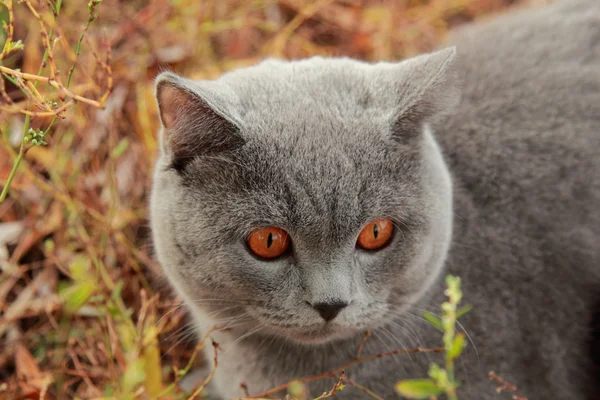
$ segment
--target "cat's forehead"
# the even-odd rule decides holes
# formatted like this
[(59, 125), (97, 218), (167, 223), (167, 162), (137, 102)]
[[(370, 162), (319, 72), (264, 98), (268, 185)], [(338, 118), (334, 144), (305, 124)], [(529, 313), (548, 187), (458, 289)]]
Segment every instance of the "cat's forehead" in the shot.
[(243, 130), (250, 132), (251, 137), (265, 136), (285, 147), (293, 146), (297, 147), (318, 145), (327, 148), (336, 143), (367, 145), (364, 136), (370, 136), (370, 142), (381, 136), (381, 131), (389, 128), (389, 114), (393, 109), (384, 105), (396, 103), (391, 101), (386, 103), (377, 92), (377, 83), (373, 76), (373, 65), (344, 58), (329, 59), (315, 57), (299, 61), (268, 60), (249, 68), (245, 68), (223, 75), (218, 81), (236, 95), (236, 111), (240, 114)]
[(273, 117), (303, 111), (328, 113), (332, 116), (351, 118), (375, 105), (377, 87), (374, 77), (375, 66), (363, 62), (342, 58), (328, 58), (314, 57), (298, 61), (267, 60), (252, 67), (241, 69), (224, 75), (218, 80), (228, 86), (236, 95), (240, 103), (242, 113), (269, 114)]
[[(379, 179), (395, 174), (397, 169), (392, 166), (397, 162), (398, 146), (389, 136), (396, 100), (384, 101), (380, 92), (382, 82), (377, 73), (394, 66), (390, 63), (371, 64), (344, 58), (328, 58), (314, 57), (298, 61), (268, 60), (254, 66), (234, 71), (222, 76), (219, 81), (234, 92), (239, 102), (236, 108), (241, 114), (241, 134), (247, 142), (242, 157), (244, 163), (262, 171), (253, 179), (255, 183), (272, 176), (272, 171), (278, 170), (286, 184), (295, 183), (298, 197), (313, 197), (319, 193), (334, 200), (344, 195), (355, 196), (373, 186), (380, 187)], [(334, 194), (330, 189), (338, 186), (346, 189)]]
[(283, 89), (301, 91), (313, 86), (323, 91), (327, 87), (336, 87), (349, 89), (359, 83), (362, 78), (366, 77), (373, 68), (373, 65), (363, 62), (345, 58), (331, 58), (313, 57), (305, 59), (292, 61), (287, 61), (275, 59), (267, 59), (253, 66), (236, 70), (222, 75), (218, 80), (229, 85), (243, 90), (247, 88), (257, 89), (277, 95)]

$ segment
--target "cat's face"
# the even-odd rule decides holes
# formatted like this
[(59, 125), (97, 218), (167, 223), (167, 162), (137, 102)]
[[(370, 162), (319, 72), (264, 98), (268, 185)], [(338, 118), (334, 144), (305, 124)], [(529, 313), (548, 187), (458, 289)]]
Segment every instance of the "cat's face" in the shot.
[[(424, 124), (454, 102), (456, 91), (450, 75), (455, 51), (447, 50), (397, 64), (370, 65), (348, 60), (313, 59), (297, 62), (268, 61), (252, 68), (237, 71), (210, 82), (191, 82), (167, 73), (158, 79), (157, 94), (163, 123), (162, 150), (156, 167), (151, 206), (151, 220), (157, 256), (169, 279), (202, 323), (240, 327), (265, 333), (275, 333), (298, 342), (317, 343), (348, 336), (382, 324), (389, 316), (410, 306), (438, 275), (447, 252), (451, 229), (451, 195), (450, 180), (437, 146)], [(364, 243), (365, 237), (379, 240), (371, 250)]]

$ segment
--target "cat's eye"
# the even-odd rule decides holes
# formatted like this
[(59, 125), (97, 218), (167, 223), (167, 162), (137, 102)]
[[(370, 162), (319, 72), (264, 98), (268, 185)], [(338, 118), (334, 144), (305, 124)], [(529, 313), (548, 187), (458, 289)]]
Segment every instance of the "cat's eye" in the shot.
[(289, 234), (285, 231), (276, 227), (267, 227), (253, 230), (247, 238), (247, 245), (251, 252), (260, 258), (269, 259), (274, 259), (284, 254), (288, 250), (290, 243)]
[(380, 249), (390, 242), (393, 234), (394, 224), (390, 219), (383, 218), (371, 222), (364, 227), (360, 233), (357, 240), (357, 245), (361, 248), (368, 250), (376, 250)]

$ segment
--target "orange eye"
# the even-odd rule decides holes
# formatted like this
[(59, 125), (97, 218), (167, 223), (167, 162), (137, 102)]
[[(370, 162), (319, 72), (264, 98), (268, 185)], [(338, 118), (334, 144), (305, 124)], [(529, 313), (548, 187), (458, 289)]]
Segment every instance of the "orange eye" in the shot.
[(251, 232), (247, 240), (248, 248), (257, 256), (266, 259), (274, 259), (284, 254), (289, 247), (290, 242), (288, 233), (280, 228), (272, 227), (258, 228)]
[(358, 246), (364, 249), (371, 250), (377, 250), (381, 248), (389, 242), (392, 236), (394, 227), (393, 222), (389, 219), (384, 218), (373, 221), (364, 227), (360, 233), (357, 242)]

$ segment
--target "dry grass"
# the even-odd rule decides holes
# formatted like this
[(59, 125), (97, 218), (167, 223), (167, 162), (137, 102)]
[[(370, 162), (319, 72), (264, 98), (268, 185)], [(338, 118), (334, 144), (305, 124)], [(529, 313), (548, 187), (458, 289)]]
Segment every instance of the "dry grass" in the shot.
[[(312, 55), (346, 55), (368, 60), (399, 59), (437, 46), (449, 28), (505, 8), (510, 0), (252, 0), (173, 0), (105, 0), (97, 6), (98, 19), (91, 21), (87, 1), (65, 1), (56, 17), (53, 13), (55, 1), (0, 1), (14, 9), (13, 24), (6, 25), (14, 38), (23, 42), (25, 48), (0, 57), (0, 131), (0, 185), (5, 186), (17, 160), (21, 161), (6, 198), (0, 205), (0, 398), (64, 399), (78, 398), (180, 398), (174, 384), (197, 350), (186, 338), (184, 311), (154, 277), (161, 275), (150, 248), (146, 204), (153, 161), (157, 149), (156, 134), (158, 122), (153, 95), (153, 77), (162, 69), (172, 69), (195, 78), (214, 78), (227, 69), (250, 65), (269, 55), (296, 58)], [(49, 145), (31, 145), (34, 138)], [(0, 47), (7, 35), (0, 33)], [(23, 144), (24, 133), (30, 140)]]

